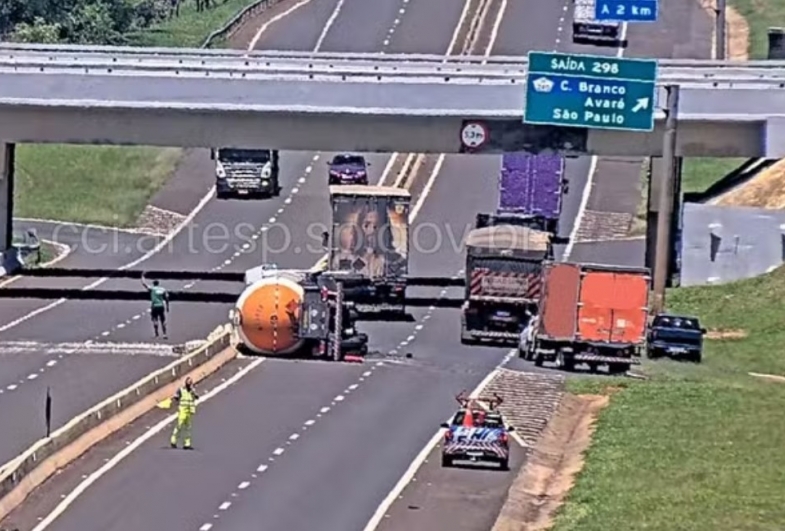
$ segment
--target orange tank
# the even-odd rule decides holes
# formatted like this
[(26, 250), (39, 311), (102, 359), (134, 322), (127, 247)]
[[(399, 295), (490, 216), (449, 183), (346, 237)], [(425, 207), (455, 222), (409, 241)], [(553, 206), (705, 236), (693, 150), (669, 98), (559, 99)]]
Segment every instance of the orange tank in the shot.
[(233, 321), (241, 341), (254, 352), (263, 355), (273, 355), (290, 354), (302, 346), (303, 340), (297, 338), (297, 330), (303, 299), (303, 289), (295, 276), (278, 273), (258, 280), (247, 287), (240, 296), (234, 311)]

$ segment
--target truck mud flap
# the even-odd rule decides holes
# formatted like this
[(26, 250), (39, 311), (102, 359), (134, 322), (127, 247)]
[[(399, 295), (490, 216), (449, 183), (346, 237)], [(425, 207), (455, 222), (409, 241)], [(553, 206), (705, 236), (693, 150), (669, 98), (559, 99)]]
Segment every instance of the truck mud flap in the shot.
[(635, 358), (626, 358), (610, 356), (604, 356), (589, 354), (577, 354), (572, 357), (575, 362), (605, 363), (612, 364), (623, 364), (638, 365), (641, 363), (639, 359)]

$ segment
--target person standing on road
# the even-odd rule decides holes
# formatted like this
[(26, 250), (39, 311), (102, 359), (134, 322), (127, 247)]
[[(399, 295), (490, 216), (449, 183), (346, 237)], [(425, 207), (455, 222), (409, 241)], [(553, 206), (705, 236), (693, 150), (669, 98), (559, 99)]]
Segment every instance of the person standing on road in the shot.
[(160, 322), (164, 340), (168, 338), (166, 322), (166, 315), (169, 311), (169, 297), (168, 293), (164, 288), (160, 286), (158, 280), (154, 280), (152, 286), (148, 285), (143, 274), (142, 277), (142, 285), (150, 292), (151, 300), (151, 317), (153, 325), (155, 337), (159, 337), (159, 329), (158, 324)]
[(192, 420), (196, 410), (196, 401), (199, 397), (194, 388), (191, 378), (186, 378), (184, 386), (179, 389), (172, 399), (177, 405), (178, 409), (178, 413), (175, 427), (171, 435), (170, 444), (171, 448), (177, 448), (178, 440), (181, 435), (183, 439), (183, 449), (192, 449)]

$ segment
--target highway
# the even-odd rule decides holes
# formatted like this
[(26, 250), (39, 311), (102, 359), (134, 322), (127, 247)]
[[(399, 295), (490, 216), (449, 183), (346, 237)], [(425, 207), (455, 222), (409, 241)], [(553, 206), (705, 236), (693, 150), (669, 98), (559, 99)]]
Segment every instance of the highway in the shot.
[[(504, 360), (505, 350), (459, 345), (457, 311), (422, 309), (416, 325), (366, 325), (374, 350), (393, 354), (381, 366), (370, 361), (362, 366), (266, 360), (236, 384), (199, 408), (193, 454), (164, 452), (165, 435), (156, 435), (84, 493), (48, 528), (126, 530), (149, 528), (190, 529), (245, 529), (262, 521), (265, 529), (361, 530), (454, 405), (453, 397), (459, 390), (475, 388), (491, 370)], [(271, 25), (257, 38), (260, 22), (237, 35), (238, 41), (270, 49), (346, 51), (377, 51), (402, 52), (445, 53), (462, 12), (462, 3), (389, 0), (375, 2), (373, 8), (361, 0), (327, 0), (309, 2)], [(411, 269), (416, 275), (459, 274), (464, 259), (457, 244), (477, 213), (493, 209), (499, 157), (430, 157), (413, 190), (417, 220), (412, 231)], [(251, 223), (260, 239), (265, 235), (269, 246), (288, 249), (268, 258), (285, 267), (309, 267), (322, 253), (311, 236), (322, 232), (307, 229), (328, 220), (324, 163), (331, 154), (285, 153), (282, 157), (284, 184), (283, 200), (254, 203), (209, 201), (191, 222), (202, 229), (216, 219), (227, 225)], [(29, 413), (30, 404), (39, 404), (46, 386), (51, 384), (63, 403), (60, 422), (109, 394), (100, 386), (121, 388), (124, 379), (136, 379), (152, 367), (138, 367), (116, 356), (100, 368), (76, 354), (61, 359), (53, 369), (0, 398), (0, 415), (11, 420), (11, 431), (40, 429), (40, 417)], [(144, 319), (127, 320), (143, 313), (144, 305), (68, 302), (1, 332), (3, 340), (78, 341), (97, 336), (118, 341), (138, 341), (149, 337), (149, 323)], [(494, 54), (526, 53), (530, 48), (567, 50), (563, 7), (547, 2), (499, 2), (507, 7), (495, 41)], [(260, 249), (209, 253), (200, 238), (175, 237), (171, 248), (139, 265), (149, 269), (246, 269), (260, 262)], [(208, 305), (174, 307), (172, 341), (202, 337), (226, 317), (227, 307)], [(587, 207), (583, 196), (591, 160), (574, 160), (567, 165), (572, 189), (565, 202), (562, 232), (569, 235)], [(29, 507), (9, 519), (22, 530), (32, 529), (44, 510), (59, 501), (59, 495), (45, 503)], [(512, 473), (483, 477), (496, 492), (502, 492)], [(385, 156), (373, 156), (373, 180), (378, 182), (387, 163)], [(591, 247), (573, 247), (573, 259), (591, 257)], [(456, 472), (450, 477), (473, 484), (472, 472)], [(16, 450), (3, 440), (0, 457), (10, 458)], [(282, 226), (289, 227), (292, 241), (287, 247), (282, 244)], [(494, 24), (488, 23), (480, 40), (492, 41)], [(152, 365), (161, 366), (168, 360), (163, 356), (149, 356)], [(101, 287), (129, 285), (126, 281), (111, 281)], [(248, 365), (249, 360), (237, 360), (230, 369)], [(512, 462), (518, 467), (523, 461), (519, 453)], [(397, 357), (411, 351), (410, 361)], [(395, 515), (384, 526), (396, 526)], [(50, 358), (37, 356), (43, 366)], [(82, 475), (73, 471), (75, 484)], [(198, 171), (212, 171), (208, 164)]]

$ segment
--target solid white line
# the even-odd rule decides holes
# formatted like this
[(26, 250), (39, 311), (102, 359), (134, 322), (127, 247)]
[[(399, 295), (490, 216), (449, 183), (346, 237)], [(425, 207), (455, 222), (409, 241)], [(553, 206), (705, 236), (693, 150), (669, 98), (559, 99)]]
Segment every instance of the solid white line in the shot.
[(446, 55), (454, 55), (453, 49), (454, 49), (457, 43), (460, 31), (468, 14), (471, 4), (473, 0), (466, 0), (458, 22), (453, 33), (451, 40), (447, 48)]
[[(152, 249), (137, 259), (118, 268), (121, 271), (129, 269), (138, 265), (146, 261), (155, 255), (168, 245), (194, 218), (207, 204), (212, 198), (215, 190), (214, 185), (197, 205), (174, 230), (165, 237)], [(0, 327), (0, 332), (6, 331), (30, 319), (57, 307), (68, 301), (68, 299), (60, 299), (43, 307), (37, 309), (15, 320)], [(97, 280), (81, 289), (81, 291), (88, 291), (103, 284), (109, 280), (109, 276)]]
[(409, 216), (409, 222), (412, 223), (416, 218), (419, 212), (430, 192), (441, 169), (445, 159), (445, 154), (440, 154), (438, 159), (430, 175), (426, 184)]
[(323, 43), (326, 38), (329, 31), (335, 22), (335, 21), (339, 15), (345, 1), (346, 0), (339, 0), (334, 10), (329, 18), (320, 35), (314, 48), (314, 53), (319, 51)]
[[(596, 156), (592, 156), (586, 182), (578, 211), (575, 218), (573, 228), (570, 235), (570, 240), (567, 244), (564, 251), (563, 260), (569, 260), (572, 251), (575, 244), (575, 239), (580, 228), (587, 204), (590, 197), (599, 158)], [(622, 44), (627, 38), (628, 24), (622, 22), (621, 35)], [(624, 49), (621, 45), (616, 52), (616, 58), (622, 58), (624, 54)]]
[(390, 173), (396, 159), (399, 154), (398, 152), (394, 152), (389, 158), (377, 186), (383, 186), (387, 178)]
[[(362, 531), (374, 531), (378, 526), (386, 515), (388, 510), (415, 476), (417, 472), (433, 449), (436, 447), (443, 435), (443, 429), (439, 429), (418, 454), (393, 488), (380, 504), (371, 518)], [(502, 364), (507, 362), (507, 357), (505, 360), (489, 373), (472, 392), (470, 398), (476, 398), (500, 371)]]
[[(104, 475), (115, 467), (124, 459), (148, 440), (162, 431), (165, 427), (176, 419), (177, 413), (168, 416), (136, 439), (114, 456), (99, 469), (91, 474), (67, 495), (32, 531), (43, 531), (74, 503), (83, 492)], [(248, 374), (265, 360), (261, 358), (254, 361), (220, 384), (201, 397), (197, 403), (201, 404), (213, 398)]]
[(246, 51), (250, 52), (253, 51), (264, 33), (270, 26), (302, 7), (310, 3), (313, 0), (302, 0), (285, 11), (271, 18), (260, 26), (248, 46)]
[[(492, 28), (489, 43), (483, 55), (487, 58), (491, 54), (493, 46), (498, 37), (502, 21), (508, 5), (508, 0), (503, 0)], [(483, 61), (483, 65), (487, 63), (487, 61)]]
[(573, 225), (563, 256), (564, 261), (569, 260), (571, 254), (576, 241), (577, 235), (580, 228), (585, 211), (587, 205), (591, 194), (594, 177), (598, 163), (598, 156), (593, 156), (590, 161), (590, 165), (587, 176), (587, 180), (585, 184), (578, 210)]

